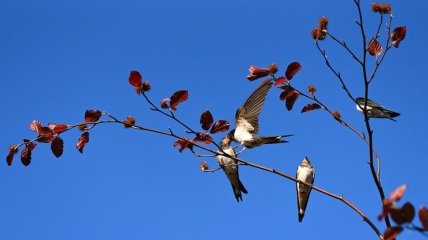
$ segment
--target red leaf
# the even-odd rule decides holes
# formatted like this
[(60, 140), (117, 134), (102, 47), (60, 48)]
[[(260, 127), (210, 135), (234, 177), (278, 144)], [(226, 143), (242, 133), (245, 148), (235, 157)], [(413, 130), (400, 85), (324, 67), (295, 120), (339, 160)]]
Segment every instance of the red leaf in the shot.
[(415, 215), (415, 209), (413, 205), (411, 203), (407, 202), (402, 207), (398, 209), (396, 208), (392, 208), (390, 212), (390, 215), (394, 222), (400, 225), (405, 223), (409, 223), (412, 222)]
[(295, 102), (299, 96), (299, 94), (295, 89), (288, 85), (280, 88), (284, 89), (284, 90), (280, 95), (280, 100), (285, 100), (287, 110), (289, 110), (290, 111), (292, 109)]
[(288, 111), (292, 110), (292, 109), (294, 105), (294, 104), (298, 98), (299, 97), (299, 93), (295, 90), (293, 90), (292, 94), (288, 97), (286, 99), (286, 107)]
[(419, 210), (419, 219), (422, 225), (425, 230), (428, 230), (428, 208), (422, 206)]
[(271, 69), (267, 68), (262, 68), (251, 65), (249, 69), (249, 73), (250, 72), (247, 76), (247, 79), (251, 81), (267, 76), (272, 73)]
[(287, 81), (285, 77), (280, 77), (276, 79), (274, 86), (277, 87), (283, 84)]
[(63, 154), (63, 140), (59, 137), (58, 136), (54, 138), (51, 144), (51, 150), (54, 155), (58, 158)]
[(294, 62), (290, 63), (287, 67), (285, 75), (286, 79), (291, 80), (296, 73), (301, 70), (302, 67), (299, 62)]
[(209, 170), (209, 167), (207, 163), (206, 162), (202, 162), (201, 164), (200, 162), (200, 167), (201, 171), (205, 171)]
[(228, 131), (230, 127), (230, 123), (228, 121), (224, 120), (219, 120), (215, 122), (210, 131), (211, 134), (215, 134), (219, 132), (223, 132)]
[(383, 220), (389, 213), (394, 206), (394, 202), (387, 198), (385, 198), (382, 205), (382, 213), (377, 217), (379, 221)]
[(207, 131), (209, 130), (213, 123), (213, 117), (209, 110), (207, 110), (203, 112), (200, 118), (200, 124), (202, 125), (202, 129), (206, 130)]
[(131, 71), (130, 74), (129, 79), (129, 83), (136, 88), (138, 88), (142, 87), (143, 83), (142, 85), (142, 75), (137, 71)]
[(180, 153), (184, 151), (187, 147), (188, 148), (191, 150), (193, 149), (193, 143), (187, 139), (181, 139), (177, 140), (174, 144), (174, 147), (180, 146), (179, 151)]
[(123, 123), (125, 128), (130, 128), (135, 125), (136, 120), (135, 119), (134, 117), (130, 116), (128, 116), (126, 120), (123, 121)]
[(383, 49), (381, 45), (376, 39), (377, 38), (372, 38), (368, 45), (368, 49), (367, 49), (370, 54), (371, 55), (376, 57), (376, 58), (382, 53)]
[(67, 128), (68, 130), (68, 126), (64, 124), (60, 124), (50, 123), (48, 125), (49, 129), (51, 129), (52, 130), (54, 134), (60, 133), (66, 130)]
[(393, 240), (400, 234), (403, 229), (401, 226), (396, 226), (392, 227), (388, 227), (385, 231), (384, 234), (384, 236), (383, 240)]
[(11, 145), (9, 148), (9, 154), (7, 156), (6, 161), (8, 166), (11, 166), (12, 164), (14, 155), (17, 153), (18, 149), (19, 148), (15, 145)]
[(174, 111), (176, 110), (178, 105), (183, 102), (187, 100), (188, 98), (188, 91), (186, 90), (179, 90), (172, 95), (170, 99), (170, 109)]
[(208, 134), (204, 132), (199, 132), (195, 135), (197, 136), (192, 140), (195, 142), (204, 142), (205, 144), (209, 144), (213, 141), (212, 137)]
[(391, 43), (394, 47), (398, 48), (401, 41), (404, 40), (404, 39), (406, 35), (406, 26), (403, 26), (395, 28), (390, 37), (391, 41)]
[(31, 162), (31, 154), (32, 152), (30, 148), (26, 148), (22, 150), (21, 155), (21, 161), (24, 166), (28, 166)]
[(84, 134), (83, 132), (77, 142), (76, 146), (80, 153), (83, 153), (83, 150), (87, 142), (88, 144), (89, 140), (89, 132), (84, 132)]
[(281, 89), (285, 90), (281, 93), (279, 97), (281, 101), (287, 100), (286, 99), (287, 97), (291, 95), (294, 89), (288, 85), (284, 86), (282, 86)]
[(161, 108), (165, 109), (169, 108), (168, 102), (171, 100), (168, 98), (164, 98), (166, 99), (162, 99), (161, 102)]
[(36, 120), (33, 120), (30, 124), (29, 126), (31, 130), (32, 130), (38, 134), (39, 134), (40, 130), (43, 126), (44, 125), (40, 124), (42, 123)]
[(85, 115), (85, 122), (97, 122), (100, 118), (102, 114), (102, 112), (98, 110), (86, 110)]
[(47, 143), (51, 142), (54, 138), (54, 134), (52, 130), (48, 127), (43, 127), (39, 129), (39, 134), (36, 140), (36, 141), (40, 142)]
[(322, 108), (321, 107), (318, 103), (310, 103), (312, 104), (307, 104), (307, 105), (303, 107), (302, 111), (301, 111), (302, 113), (315, 110), (318, 109)]
[(403, 196), (405, 191), (407, 188), (407, 184), (404, 184), (400, 186), (395, 189), (391, 194), (389, 198), (390, 200), (395, 201), (399, 201), (402, 197)]
[(33, 150), (36, 146), (37, 144), (34, 143), (27, 139), (24, 139), (25, 147), (31, 149), (29, 150)]
[(24, 139), (25, 147), (26, 148), (22, 150), (21, 155), (21, 161), (24, 166), (28, 166), (31, 162), (31, 158), (32, 150), (37, 146), (34, 143), (26, 139)]
[(412, 222), (415, 216), (415, 209), (413, 205), (409, 202), (406, 202), (401, 208), (401, 216), (403, 217), (404, 221), (408, 223)]

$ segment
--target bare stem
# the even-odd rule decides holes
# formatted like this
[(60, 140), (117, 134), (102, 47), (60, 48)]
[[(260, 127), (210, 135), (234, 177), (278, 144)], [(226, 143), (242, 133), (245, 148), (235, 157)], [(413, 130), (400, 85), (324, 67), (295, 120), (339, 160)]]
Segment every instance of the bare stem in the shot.
[(336, 42), (348, 51), (348, 53), (350, 53), (354, 60), (356, 60), (361, 66), (362, 64), (362, 62), (356, 55), (348, 46), (345, 41), (341, 41), (337, 39), (334, 35), (329, 32), (327, 32), (328, 37), (329, 36)]
[(347, 87), (347, 86), (341, 76), (340, 72), (336, 71), (331, 64), (328, 58), (327, 57), (326, 51), (321, 48), (318, 41), (316, 41), (316, 47), (323, 57), (328, 68), (330, 69), (340, 82), (342, 86), (343, 89), (351, 100), (356, 104), (356, 101)]
[[(369, 164), (371, 173), (374, 181), (379, 193), (382, 203), (385, 198), (385, 196), (380, 180), (380, 176), (375, 170), (373, 162), (373, 131), (371, 128), (367, 110), (367, 101), (369, 93), (369, 84), (370, 82), (367, 73), (367, 50), (366, 48), (367, 44), (367, 40), (364, 27), (363, 18), (362, 12), (359, 0), (354, 0), (358, 11), (359, 20), (356, 22), (359, 27), (361, 32), (362, 40), (362, 55), (363, 53), (362, 62), (362, 69), (364, 84), (364, 94), (365, 100), (363, 112), (364, 114), (364, 120), (366, 128), (368, 135), (368, 139), (369, 147), (368, 145), (369, 155)], [(390, 228), (391, 224), (388, 216), (386, 216), (385, 219), (386, 226)]]
[[(323, 109), (333, 116), (333, 111), (330, 109), (314, 95), (309, 95), (302, 92), (295, 88), (294, 89), (299, 92), (300, 95), (305, 97), (319, 104), (322, 108)], [(353, 132), (357, 135), (369, 145), (369, 141), (368, 140), (363, 133), (357, 130), (351, 125), (341, 117), (339, 122), (344, 126), (351, 130)], [(373, 154), (375, 154), (377, 161), (379, 168), (380, 166), (380, 157), (375, 148), (373, 146)]]

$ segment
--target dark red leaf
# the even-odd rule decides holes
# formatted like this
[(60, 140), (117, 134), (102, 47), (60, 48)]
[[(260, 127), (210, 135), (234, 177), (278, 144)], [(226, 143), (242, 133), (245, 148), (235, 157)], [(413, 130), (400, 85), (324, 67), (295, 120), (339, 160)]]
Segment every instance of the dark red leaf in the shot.
[(84, 134), (83, 132), (77, 142), (76, 146), (77, 148), (80, 153), (83, 153), (83, 150), (87, 142), (88, 144), (89, 140), (89, 132), (84, 132)]
[(281, 101), (283, 101), (287, 99), (287, 97), (291, 96), (293, 93), (293, 91), (294, 89), (288, 85), (283, 86), (279, 87), (284, 90), (280, 95), (279, 97)]
[(102, 116), (102, 112), (98, 110), (86, 110), (85, 115), (85, 122), (97, 122), (100, 118)]
[(137, 71), (131, 71), (130, 74), (129, 79), (129, 83), (136, 88), (138, 88), (142, 87), (142, 75)]
[(186, 90), (179, 90), (172, 95), (170, 99), (170, 109), (174, 111), (176, 110), (178, 105), (183, 102), (187, 100), (188, 98), (188, 91)]
[(283, 92), (282, 91), (279, 97), (279, 98), (281, 101), (285, 101), (286, 98), (288, 94), (288, 92), (284, 91)]
[(54, 138), (54, 134), (52, 130), (48, 127), (43, 127), (39, 129), (39, 134), (36, 141), (40, 142), (47, 143), (51, 142)]
[(287, 67), (285, 75), (286, 79), (291, 80), (296, 73), (301, 70), (302, 67), (299, 62), (294, 62), (290, 63)]
[(377, 38), (372, 38), (368, 45), (368, 49), (367, 49), (370, 54), (371, 55), (377, 57), (382, 53), (383, 49), (381, 45), (376, 39)]
[(404, 184), (400, 186), (395, 189), (391, 194), (389, 198), (392, 201), (399, 201), (402, 197), (403, 196), (405, 191), (407, 188), (407, 184)]
[(212, 125), (214, 120), (213, 121), (213, 117), (209, 110), (207, 110), (203, 112), (200, 118), (200, 124), (202, 125), (202, 129), (208, 131)]
[(31, 130), (32, 130), (38, 134), (39, 134), (40, 130), (43, 126), (44, 125), (40, 124), (42, 123), (36, 120), (33, 120), (30, 124), (29, 126)]
[(275, 87), (277, 87), (283, 84), (287, 81), (285, 77), (281, 77), (277, 78), (274, 84)]
[(11, 166), (12, 164), (14, 155), (17, 153), (18, 149), (19, 148), (15, 145), (11, 145), (9, 148), (9, 154), (7, 156), (6, 161), (8, 166)]
[(285, 101), (286, 107), (288, 111), (292, 110), (294, 104), (298, 98), (299, 97), (299, 93), (294, 89), (291, 87), (290, 86), (288, 90), (286, 90), (287, 94), (286, 93)]
[(406, 26), (403, 26), (395, 28), (390, 37), (391, 41), (391, 43), (394, 47), (398, 48), (400, 44), (401, 41), (404, 40), (404, 39), (406, 35)]
[(63, 140), (59, 137), (58, 136), (54, 138), (51, 144), (51, 150), (54, 155), (58, 158), (63, 154)]
[(192, 151), (193, 147), (193, 143), (187, 139), (181, 139), (177, 140), (174, 144), (174, 148), (175, 147), (179, 146), (179, 151), (180, 153), (184, 151), (187, 148), (191, 149)]
[(204, 142), (205, 144), (209, 144), (213, 141), (212, 137), (208, 134), (204, 132), (199, 132), (195, 135), (197, 136), (192, 140), (195, 142)]
[(321, 107), (318, 103), (310, 103), (312, 104), (307, 104), (307, 105), (303, 107), (302, 111), (301, 111), (302, 113), (312, 111), (318, 109), (322, 108)]
[(393, 240), (400, 234), (403, 229), (401, 226), (396, 226), (392, 227), (388, 227), (385, 231), (384, 234), (384, 236), (383, 240)]
[(411, 203), (407, 202), (400, 208), (392, 208), (389, 213), (394, 222), (400, 225), (406, 223), (408, 223), (412, 222), (415, 215), (415, 210), (414, 206)]
[(422, 206), (419, 210), (419, 219), (422, 225), (425, 230), (428, 230), (428, 208)]
[(26, 148), (22, 150), (21, 155), (21, 161), (24, 166), (28, 166), (31, 162), (31, 157), (32, 149), (30, 148)]
[(65, 124), (61, 124), (49, 123), (48, 126), (53, 132), (55, 134), (60, 133), (66, 130), (67, 128), (68, 130), (68, 126)]
[(228, 121), (224, 120), (219, 120), (215, 122), (210, 131), (211, 134), (215, 134), (219, 132), (223, 132), (228, 131), (230, 127), (230, 123)]

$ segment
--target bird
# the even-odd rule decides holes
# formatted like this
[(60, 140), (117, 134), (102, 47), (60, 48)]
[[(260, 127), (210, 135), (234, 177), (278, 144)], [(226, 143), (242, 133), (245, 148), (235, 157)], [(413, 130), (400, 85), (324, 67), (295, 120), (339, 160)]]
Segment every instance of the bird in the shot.
[[(238, 162), (234, 159), (230, 158), (235, 156), (235, 152), (233, 148), (232, 148), (230, 144), (232, 140), (229, 136), (225, 136), (227, 137), (222, 138), (219, 144), (221, 150), (218, 150), (217, 153), (216, 158), (219, 165), (222, 168), (231, 184), (237, 202), (242, 201), (242, 193), (247, 194), (248, 192), (242, 183), (239, 177), (238, 166)], [(224, 153), (228, 154), (231, 157), (225, 156)]]
[[(367, 98), (367, 107), (366, 105), (367, 113), (367, 117), (370, 118), (385, 118), (389, 119), (393, 121), (397, 121), (394, 118), (400, 115), (400, 113), (391, 110), (386, 108), (375, 102), (374, 101)], [(365, 103), (365, 98), (361, 97), (356, 98), (356, 100), (357, 105), (356, 106), (357, 110), (363, 112)]]
[[(298, 182), (296, 182), (297, 197), (298, 211), (298, 221), (302, 223), (303, 219), (309, 198), (311, 190), (311, 189), (312, 188)], [(306, 156), (302, 161), (297, 170), (296, 179), (297, 179), (308, 184), (313, 184), (315, 177), (315, 173), (314, 169), (309, 160)]]
[(268, 92), (273, 85), (273, 81), (266, 81), (261, 84), (246, 100), (240, 108), (236, 111), (235, 118), (235, 129), (229, 132), (229, 134), (234, 141), (242, 145), (246, 148), (251, 148), (263, 145), (263, 144), (284, 143), (289, 142), (281, 138), (292, 136), (294, 135), (284, 135), (264, 137), (259, 136), (259, 115), (263, 106)]

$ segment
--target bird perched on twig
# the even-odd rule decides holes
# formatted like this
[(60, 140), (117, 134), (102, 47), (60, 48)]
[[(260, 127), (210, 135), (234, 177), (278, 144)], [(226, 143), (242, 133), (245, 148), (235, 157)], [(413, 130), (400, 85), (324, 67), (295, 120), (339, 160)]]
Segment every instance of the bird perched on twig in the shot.
[(228, 135), (220, 141), (219, 145), (221, 149), (217, 151), (218, 155), (216, 157), (218, 163), (225, 173), (229, 180), (231, 184), (235, 197), (238, 202), (242, 200), (242, 193), (246, 194), (248, 193), (241, 181), (240, 181), (238, 169), (238, 161), (229, 157), (221, 155), (225, 153), (232, 157), (235, 157), (235, 152), (230, 145), (231, 139)]
[[(373, 100), (367, 99), (367, 107), (366, 105), (367, 112), (367, 116), (370, 118), (387, 118), (393, 121), (397, 121), (394, 118), (400, 115), (400, 113), (391, 110), (386, 108), (375, 102)], [(363, 112), (365, 103), (365, 98), (361, 97), (360, 97), (356, 99), (357, 104), (356, 106), (357, 110)]]
[[(311, 190), (311, 188), (305, 185), (298, 182), (296, 184), (297, 193), (298, 213), (298, 218), (299, 222), (302, 222), (305, 212), (309, 198)], [(296, 177), (299, 180), (308, 184), (313, 184), (315, 177), (315, 172), (313, 167), (310, 163), (309, 159), (306, 156), (298, 167)]]
[(281, 138), (292, 136), (293, 135), (284, 135), (264, 137), (259, 136), (259, 115), (264, 104), (267, 94), (273, 83), (272, 81), (266, 81), (253, 92), (244, 103), (237, 111), (235, 117), (235, 129), (229, 132), (229, 136), (235, 141), (245, 146), (245, 148), (251, 148), (259, 146), (265, 144), (282, 143), (289, 142)]

